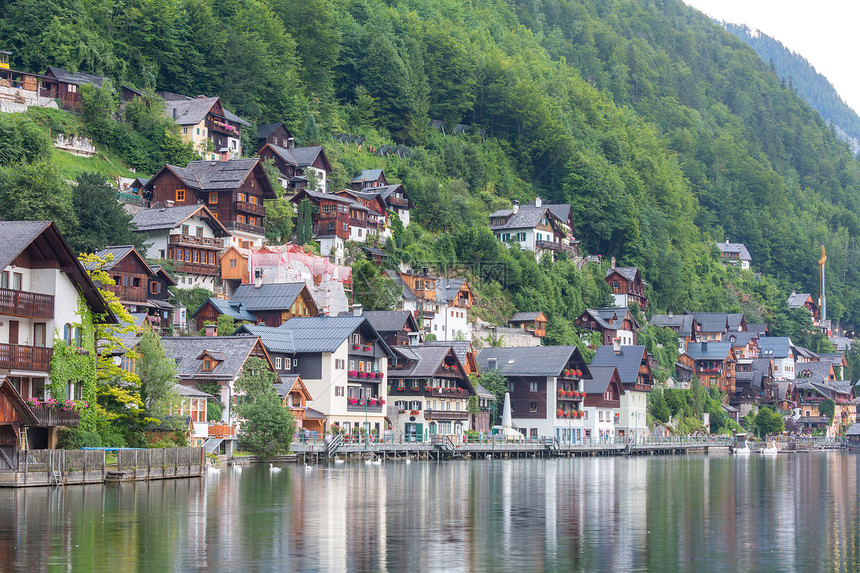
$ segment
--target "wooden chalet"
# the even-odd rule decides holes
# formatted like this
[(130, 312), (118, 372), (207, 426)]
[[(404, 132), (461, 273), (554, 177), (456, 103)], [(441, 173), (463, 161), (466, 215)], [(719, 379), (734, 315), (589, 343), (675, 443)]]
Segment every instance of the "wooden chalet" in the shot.
[(313, 399), (310, 393), (298, 374), (289, 376), (280, 376), (280, 382), (275, 387), (284, 407), (290, 410), (297, 424), (297, 429), (323, 434), (325, 430), (325, 416), (307, 416), (308, 408), (307, 403)]
[(165, 102), (165, 114), (180, 127), (183, 140), (192, 143), (196, 152), (205, 160), (218, 160), (225, 152), (227, 156), (242, 157), (241, 130), (251, 124), (224, 108), (219, 98), (202, 96), (190, 97), (162, 91)]
[(701, 384), (706, 387), (715, 387), (721, 391), (731, 394), (736, 391), (736, 373), (737, 355), (730, 342), (689, 342), (685, 351), (679, 358), (679, 362), (693, 369), (694, 375), (698, 377)]
[(819, 320), (819, 308), (817, 303), (810, 293), (800, 293), (792, 292), (787, 301), (788, 309), (805, 308), (812, 314), (813, 320), (816, 324)]
[(365, 316), (373, 327), (389, 346), (415, 346), (422, 342), (421, 332), (412, 313), (406, 310), (396, 311), (366, 311), (356, 310), (361, 314)]
[(519, 328), (527, 330), (533, 333), (535, 337), (543, 338), (546, 334), (546, 328), (548, 321), (545, 315), (539, 311), (533, 311), (531, 312), (517, 312), (508, 321), (509, 326), (513, 328)]
[(172, 323), (173, 305), (168, 302), (170, 286), (175, 286), (176, 282), (160, 267), (152, 268), (132, 245), (106, 247), (96, 255), (104, 260), (110, 259), (101, 269), (110, 274), (115, 283), (114, 285), (101, 285), (103, 289), (115, 293), (122, 305), (132, 314), (145, 313), (150, 317), (150, 323), (162, 333), (166, 332)]
[(298, 147), (289, 148), (267, 143), (260, 148), (258, 155), (263, 160), (271, 160), (280, 174), (279, 180), (285, 189), (301, 189), (309, 187), (309, 177), (315, 177), (319, 180), (315, 189), (321, 191), (327, 191), (327, 174), (333, 170), (322, 146)]
[(597, 441), (609, 440), (615, 437), (615, 421), (616, 417), (620, 418), (621, 398), (624, 394), (624, 387), (616, 366), (592, 366), (588, 367), (592, 378), (585, 379), (583, 385), (585, 396), (582, 405), (585, 415), (585, 438)]
[(43, 77), (57, 81), (55, 86), (56, 92), (55, 98), (60, 99), (63, 103), (64, 108), (69, 109), (78, 109), (80, 100), (79, 91), (79, 87), (86, 84), (95, 86), (100, 88), (107, 78), (102, 76), (81, 72), (72, 73), (65, 69), (57, 67), (49, 67)]
[(633, 316), (632, 312), (626, 307), (609, 307), (598, 309), (587, 309), (574, 321), (574, 325), (585, 330), (600, 333), (601, 344), (611, 345), (616, 338), (621, 338), (621, 345), (637, 345), (638, 324)]
[(215, 286), (214, 282), (219, 270), (218, 263), (219, 252), (223, 249), (224, 237), (229, 237), (230, 233), (212, 212), (204, 205), (193, 204), (180, 206), (151, 208), (139, 211), (133, 216), (132, 223), (137, 231), (147, 235), (148, 252), (159, 258), (172, 260), (179, 264), (174, 271), (179, 277), (179, 288), (199, 286), (213, 290)]
[(497, 211), (489, 215), (489, 227), (498, 240), (507, 245), (515, 243), (525, 250), (531, 251), (538, 257), (547, 252), (564, 252), (575, 256), (578, 252), (578, 243), (573, 236), (574, 229), (569, 204), (545, 204), (538, 197), (533, 205), (521, 205), (515, 200), (511, 208)]
[(614, 256), (611, 262), (611, 266), (607, 271), (605, 275), (605, 281), (610, 287), (615, 300), (615, 306), (620, 307), (628, 307), (631, 303), (636, 302), (643, 313), (648, 311), (648, 299), (645, 294), (645, 288), (647, 284), (642, 278), (638, 267), (616, 267)]
[(166, 165), (146, 183), (144, 192), (154, 206), (188, 206), (203, 203), (236, 240), (238, 246), (259, 245), (264, 235), (263, 220), (265, 213), (264, 200), (277, 198), (259, 159), (225, 159), (217, 161), (193, 161), (185, 168), (170, 165)]
[(364, 170), (350, 181), (350, 187), (352, 190), (359, 191), (369, 188), (388, 186), (388, 181), (382, 169), (371, 169), (367, 170)]
[(291, 318), (298, 317), (319, 316), (319, 310), (305, 283), (270, 283), (258, 285), (248, 284), (240, 285), (234, 292), (229, 302), (222, 299), (208, 298), (192, 316), (196, 322), (197, 330), (202, 329), (206, 323), (216, 322), (219, 315), (226, 314), (235, 320), (275, 327), (279, 326)]
[(287, 149), (293, 149), (295, 146), (295, 140), (292, 134), (283, 123), (274, 123), (272, 124), (266, 124), (258, 126), (257, 131), (257, 150), (260, 150), (267, 144)]
[(378, 225), (378, 220), (384, 216), (349, 197), (301, 189), (290, 200), (297, 205), (307, 197), (316, 208), (313, 218), (313, 230), (315, 239), (334, 238), (344, 241), (355, 239), (361, 241), (366, 239), (368, 232), (376, 232)]

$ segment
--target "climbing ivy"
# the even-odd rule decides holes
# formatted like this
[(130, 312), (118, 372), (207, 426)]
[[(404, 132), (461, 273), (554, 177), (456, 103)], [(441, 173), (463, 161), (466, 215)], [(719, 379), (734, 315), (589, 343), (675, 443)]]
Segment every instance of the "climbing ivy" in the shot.
[(67, 344), (63, 338), (55, 331), (52, 355), (49, 388), (51, 397), (60, 400), (67, 399), (67, 385), (71, 380), (82, 384), (82, 397), (89, 407), (80, 408), (81, 422), (82, 429), (92, 430), (97, 416), (96, 399), (96, 370), (95, 337), (92, 313), (84, 297), (79, 295), (77, 303), (77, 314), (81, 322), (73, 323), (73, 327), (80, 330), (80, 346)]

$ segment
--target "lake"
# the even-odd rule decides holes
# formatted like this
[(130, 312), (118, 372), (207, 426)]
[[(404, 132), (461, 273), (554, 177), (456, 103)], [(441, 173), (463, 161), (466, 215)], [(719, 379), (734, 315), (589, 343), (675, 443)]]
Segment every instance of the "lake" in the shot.
[(510, 571), (860, 571), (860, 508), (857, 484), (860, 455), (841, 452), (739, 457), (726, 455), (659, 457), (617, 457), (540, 460), (495, 460), (332, 465), (306, 470), (302, 466), (284, 465), (277, 473), (262, 465), (208, 474), (205, 478), (109, 485), (0, 490), (0, 572), (73, 571)]

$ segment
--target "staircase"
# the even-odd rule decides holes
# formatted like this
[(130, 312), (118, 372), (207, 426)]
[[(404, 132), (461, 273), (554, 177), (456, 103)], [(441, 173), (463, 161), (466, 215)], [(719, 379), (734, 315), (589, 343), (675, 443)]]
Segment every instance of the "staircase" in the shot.
[(326, 453), (327, 459), (332, 459), (336, 453), (339, 447), (343, 445), (343, 435), (340, 434), (333, 436), (331, 440), (327, 443), (326, 448)]
[(207, 453), (213, 453), (220, 445), (224, 440), (223, 438), (208, 438), (204, 445), (204, 451)]

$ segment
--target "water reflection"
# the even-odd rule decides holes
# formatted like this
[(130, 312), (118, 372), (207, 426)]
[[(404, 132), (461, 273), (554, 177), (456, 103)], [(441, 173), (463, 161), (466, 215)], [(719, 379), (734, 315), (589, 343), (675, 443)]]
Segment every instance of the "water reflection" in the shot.
[(606, 458), (363, 465), (320, 466), (310, 471), (289, 466), (274, 474), (266, 465), (238, 471), (227, 469), (203, 479), (52, 489), (0, 490), (0, 571), (264, 571), (287, 568), (300, 571), (760, 571), (860, 570), (860, 507), (857, 487), (858, 455), (840, 453), (745, 457)]

